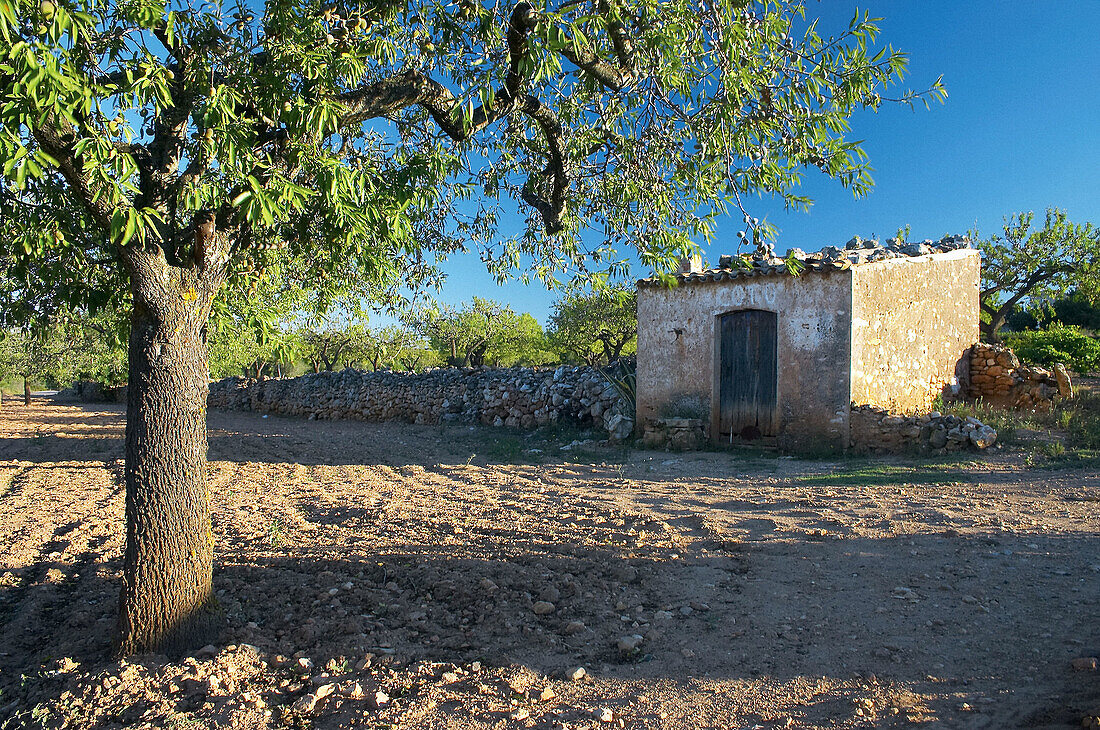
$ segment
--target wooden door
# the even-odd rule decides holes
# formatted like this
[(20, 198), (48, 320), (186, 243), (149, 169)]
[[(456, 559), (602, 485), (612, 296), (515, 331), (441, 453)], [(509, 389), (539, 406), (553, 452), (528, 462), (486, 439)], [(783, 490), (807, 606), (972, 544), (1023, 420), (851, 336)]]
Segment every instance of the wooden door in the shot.
[(761, 310), (746, 310), (727, 314), (720, 317), (719, 424), (720, 438), (736, 437), (750, 439), (776, 435), (777, 420), (777, 317), (775, 313)]

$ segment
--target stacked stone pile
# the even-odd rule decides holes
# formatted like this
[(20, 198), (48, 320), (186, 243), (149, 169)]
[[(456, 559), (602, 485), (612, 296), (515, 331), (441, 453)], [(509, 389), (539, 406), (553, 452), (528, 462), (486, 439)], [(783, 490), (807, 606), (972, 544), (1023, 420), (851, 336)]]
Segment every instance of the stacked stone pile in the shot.
[(560, 421), (599, 425), (609, 430), (614, 438), (626, 438), (633, 430), (631, 410), (614, 388), (596, 368), (563, 366), (555, 369), (523, 368), (495, 369), (484, 368), (436, 369), (422, 373), (370, 372), (351, 370), (304, 375), (299, 378), (255, 381), (231, 377), (211, 384), (208, 407), (307, 417), (313, 419), (349, 419), (369, 421), (402, 421), (420, 424), (433, 424), (445, 421), (465, 421), (520, 428), (531, 428)]
[[(856, 235), (843, 246), (827, 246), (820, 250), (808, 253), (798, 248), (791, 248), (788, 253), (811, 268), (817, 269), (830, 265), (843, 267), (891, 259), (922, 256), (971, 248), (970, 240), (964, 236), (953, 235), (944, 237), (937, 241), (929, 239), (919, 242), (908, 243), (896, 238), (888, 239), (884, 245), (874, 239), (864, 239)], [(773, 273), (786, 270), (784, 258), (774, 256), (769, 246), (744, 257), (739, 263), (732, 255), (720, 256), (719, 269), (739, 269), (746, 265), (756, 272)]]
[(853, 450), (861, 452), (890, 453), (912, 450), (939, 452), (960, 450), (965, 448), (980, 449), (988, 448), (996, 442), (997, 434), (995, 429), (972, 417), (962, 418), (935, 412), (919, 415), (905, 415), (893, 414), (880, 407), (868, 405), (853, 405), (850, 414), (850, 445)]
[(921, 256), (961, 249), (970, 248), (970, 240), (963, 236), (956, 235), (944, 237), (938, 241), (927, 240), (909, 243), (893, 238), (887, 240), (884, 246), (874, 239), (863, 239), (857, 236), (848, 241), (843, 248), (835, 246), (828, 246), (819, 251), (806, 254), (799, 249), (791, 249), (796, 257), (808, 262), (834, 263), (847, 261), (852, 264), (859, 264), (888, 259)]
[(995, 405), (1034, 409), (1047, 408), (1057, 396), (1071, 397), (1073, 391), (1068, 374), (1063, 366), (1056, 366), (1054, 371), (1035, 366), (1022, 365), (1013, 351), (1005, 346), (977, 343), (970, 350), (970, 377), (969, 398), (980, 399)]

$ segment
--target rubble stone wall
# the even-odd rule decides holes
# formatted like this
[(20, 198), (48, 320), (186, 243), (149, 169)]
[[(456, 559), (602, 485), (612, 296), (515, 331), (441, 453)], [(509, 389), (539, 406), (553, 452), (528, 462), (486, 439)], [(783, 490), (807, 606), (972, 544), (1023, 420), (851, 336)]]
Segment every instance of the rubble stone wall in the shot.
[(995, 429), (974, 418), (945, 415), (935, 412), (919, 415), (899, 415), (873, 405), (853, 405), (850, 416), (850, 449), (862, 453), (894, 453), (910, 451), (942, 452), (966, 449), (984, 449), (996, 443), (997, 433)]
[(1053, 371), (1035, 366), (1022, 365), (1013, 351), (1007, 347), (982, 343), (976, 343), (970, 350), (970, 383), (968, 395), (972, 399), (980, 399), (995, 406), (1035, 409), (1047, 408), (1058, 395), (1071, 396), (1071, 385), (1064, 367)]
[(561, 421), (604, 426), (618, 439), (628, 437), (634, 428), (630, 411), (617, 391), (596, 368), (563, 366), (555, 369), (520, 368), (498, 369), (476, 368), (430, 370), (423, 373), (369, 372), (352, 369), (308, 375), (289, 379), (248, 380), (243, 378), (228, 378), (211, 384), (207, 407), (325, 419), (348, 419), (368, 421), (403, 421), (422, 425), (462, 420), (498, 426), (530, 428)]

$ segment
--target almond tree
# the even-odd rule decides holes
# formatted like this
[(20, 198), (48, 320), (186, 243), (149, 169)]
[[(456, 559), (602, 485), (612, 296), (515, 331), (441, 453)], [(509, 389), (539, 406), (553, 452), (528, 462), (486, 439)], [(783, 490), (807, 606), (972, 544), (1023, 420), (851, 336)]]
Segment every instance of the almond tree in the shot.
[[(176, 651), (205, 641), (219, 619), (212, 587), (213, 537), (205, 472), (206, 329), (212, 306), (228, 281), (250, 281), (277, 245), (302, 280), (324, 293), (352, 280), (391, 283), (465, 245), (476, 246), (498, 276), (523, 263), (524, 273), (550, 281), (563, 269), (621, 268), (622, 246), (636, 249), (646, 265), (669, 265), (747, 193), (774, 194), (797, 206), (809, 203), (795, 191), (803, 169), (820, 170), (860, 195), (872, 185), (859, 143), (846, 139), (847, 120), (857, 108), (878, 108), (906, 66), (902, 53), (873, 49), (877, 22), (858, 13), (847, 28), (820, 34), (796, 0), (747, 4), (740, 0), (569, 0), (560, 4), (343, 0), (268, 0), (262, 12), (245, 3), (141, 0), (0, 0), (0, 160), (5, 180), (3, 253), (21, 267), (24, 300), (53, 296), (81, 305), (104, 296), (131, 301), (125, 479), (127, 532), (118, 644), (120, 652)], [(528, 216), (526, 228), (510, 236), (497, 232), (503, 201), (513, 199)], [(928, 92), (896, 95), (903, 104), (943, 95), (937, 81)]]
[(598, 289), (590, 293), (570, 292), (554, 304), (548, 331), (550, 342), (561, 354), (589, 365), (608, 364), (618, 359), (637, 339), (637, 297), (634, 288), (618, 286)]
[[(999, 331), (1014, 308), (1023, 301), (1052, 301), (1073, 289), (1089, 301), (1100, 300), (1100, 230), (1091, 223), (1077, 224), (1069, 221), (1065, 212), (1055, 208), (1047, 209), (1042, 228), (1033, 229), (1034, 213), (1016, 214), (1006, 219), (1003, 228), (1004, 236), (994, 235), (977, 243), (982, 255), (981, 289), (979, 299), (984, 318), (980, 326), (983, 336), (990, 342), (1000, 342)], [(971, 232), (971, 238), (977, 238), (977, 232)]]

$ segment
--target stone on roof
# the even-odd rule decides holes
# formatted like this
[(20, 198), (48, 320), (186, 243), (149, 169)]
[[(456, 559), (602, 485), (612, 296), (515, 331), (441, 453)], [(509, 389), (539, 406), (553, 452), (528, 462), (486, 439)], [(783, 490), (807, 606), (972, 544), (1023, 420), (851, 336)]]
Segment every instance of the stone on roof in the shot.
[[(970, 240), (963, 235), (944, 236), (938, 241), (927, 240), (908, 243), (895, 238), (888, 239), (884, 246), (874, 239), (863, 239), (858, 236), (853, 237), (843, 247), (827, 246), (819, 251), (807, 253), (795, 247), (789, 251), (802, 265), (806, 272), (819, 272), (849, 269), (854, 266), (890, 259), (924, 256), (939, 253), (971, 248)], [(716, 281), (787, 274), (789, 270), (785, 259), (771, 255), (769, 251), (740, 256), (722, 255), (716, 268), (678, 274), (674, 277), (682, 283)], [(654, 276), (638, 281), (639, 286), (660, 284), (661, 278)]]

